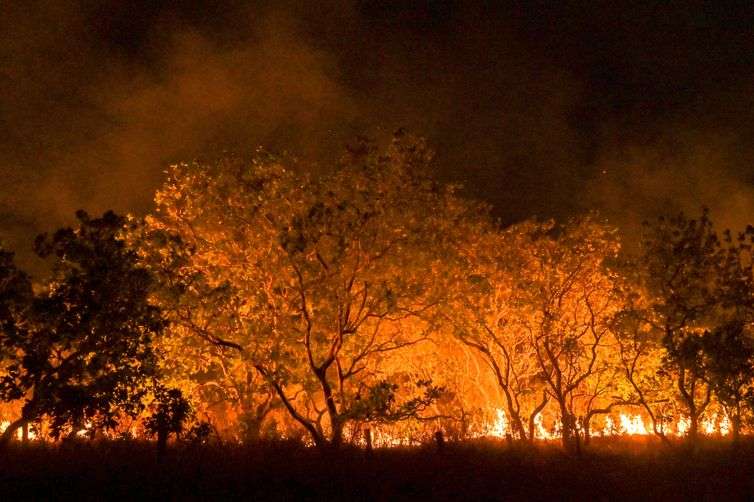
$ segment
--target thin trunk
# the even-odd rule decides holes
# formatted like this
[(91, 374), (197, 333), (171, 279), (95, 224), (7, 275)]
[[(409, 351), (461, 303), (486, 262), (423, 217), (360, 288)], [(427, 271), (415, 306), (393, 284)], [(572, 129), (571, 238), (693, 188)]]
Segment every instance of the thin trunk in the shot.
[(260, 365), (255, 365), (255, 368), (259, 371), (262, 376), (266, 378), (273, 388), (291, 417), (292, 417), (302, 425), (308, 432), (317, 447), (323, 447), (326, 443), (325, 439), (310, 420), (300, 414), (286, 396), (282, 387), (279, 383), (272, 379), (266, 369)]
[(372, 437), (372, 432), (370, 428), (366, 428), (368, 429), (365, 429), (364, 434), (366, 445), (366, 451), (371, 454), (373, 450)]
[(338, 416), (331, 425), (331, 433), (330, 446), (337, 449), (342, 445), (343, 433), (343, 425)]
[(332, 387), (327, 379), (327, 365), (314, 370), (322, 389), (331, 428), (331, 434), (329, 446), (333, 448), (339, 448), (342, 443), (343, 427), (344, 425), (335, 403)]
[(532, 443), (535, 439), (535, 422), (536, 418), (546, 406), (549, 400), (546, 392), (543, 392), (543, 398), (539, 405), (535, 408), (529, 418), (529, 442)]
[(439, 430), (435, 432), (434, 436), (436, 447), (438, 452), (443, 452), (444, 450), (445, 444), (445, 440), (443, 432)]
[(157, 454), (159, 459), (163, 458), (167, 450), (167, 445), (168, 433), (166, 429), (159, 429), (157, 436)]
[(738, 444), (740, 440), (741, 420), (740, 415), (737, 414), (731, 418), (732, 426), (732, 440), (734, 444)]
[(587, 446), (590, 444), (591, 435), (590, 434), (590, 427), (591, 419), (593, 416), (592, 414), (588, 414), (583, 421), (583, 425), (584, 445)]

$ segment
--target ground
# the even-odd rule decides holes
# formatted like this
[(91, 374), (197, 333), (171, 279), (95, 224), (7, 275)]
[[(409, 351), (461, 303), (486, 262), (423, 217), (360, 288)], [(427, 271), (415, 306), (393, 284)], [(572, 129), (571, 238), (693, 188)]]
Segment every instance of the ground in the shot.
[(594, 444), (577, 457), (565, 455), (554, 443), (530, 448), (490, 441), (446, 445), (442, 452), (431, 446), (406, 449), (377, 450), (370, 454), (360, 450), (322, 452), (293, 444), (279, 443), (256, 446), (174, 446), (159, 460), (151, 443), (79, 443), (60, 446), (16, 445), (0, 456), (0, 498), (4, 500), (44, 498), (67, 499), (155, 499), (342, 500), (611, 500), (634, 499), (676, 500), (745, 500), (754, 496), (754, 441), (746, 441), (736, 448), (727, 442), (708, 441), (693, 449), (679, 444), (667, 448), (653, 441), (616, 440)]

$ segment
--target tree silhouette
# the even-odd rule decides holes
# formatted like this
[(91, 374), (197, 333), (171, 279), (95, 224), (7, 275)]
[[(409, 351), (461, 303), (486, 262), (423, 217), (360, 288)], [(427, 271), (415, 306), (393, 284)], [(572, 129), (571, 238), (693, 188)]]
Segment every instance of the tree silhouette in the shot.
[(187, 421), (191, 418), (193, 411), (189, 403), (184, 397), (179, 389), (170, 388), (157, 384), (154, 391), (155, 396), (154, 409), (152, 413), (145, 421), (145, 428), (148, 434), (157, 437), (157, 445), (158, 455), (164, 455), (169, 434), (180, 434), (183, 430)]
[(21, 417), (8, 427), (3, 435), (3, 443), (7, 442), (19, 426), (46, 417), (50, 422), (51, 434), (56, 438), (63, 433), (74, 434), (85, 427), (91, 431), (113, 428), (122, 414), (134, 416), (143, 409), (142, 400), (156, 375), (156, 355), (152, 346), (153, 340), (160, 335), (164, 324), (159, 310), (147, 302), (153, 279), (148, 271), (139, 266), (135, 252), (127, 247), (120, 237), (125, 220), (110, 211), (95, 220), (80, 210), (76, 215), (79, 221), (78, 227), (58, 230), (53, 236), (40, 235), (35, 242), (35, 250), (40, 257), (52, 259), (52, 276), (43, 292), (34, 299), (27, 328), (5, 338), (4, 345), (8, 354), (7, 374), (2, 379), (2, 396), (3, 400), (24, 399)]
[(754, 303), (754, 292), (751, 263), (751, 242), (753, 230), (749, 227), (735, 242), (728, 230), (720, 239), (708, 214), (705, 209), (700, 218), (695, 220), (682, 215), (645, 225), (641, 254), (637, 271), (640, 285), (647, 300), (647, 320), (660, 334), (664, 351), (660, 375), (673, 378), (678, 398), (690, 420), (688, 436), (693, 443), (697, 437), (700, 418), (711, 402), (714, 392), (729, 415), (736, 429), (740, 426), (741, 408), (752, 377), (750, 328)]
[(29, 327), (29, 316), (33, 295), (30, 278), (15, 266), (13, 253), (0, 249), (0, 397), (9, 400), (20, 397), (20, 393), (7, 380), (12, 364), (16, 346), (19, 340), (23, 339)]

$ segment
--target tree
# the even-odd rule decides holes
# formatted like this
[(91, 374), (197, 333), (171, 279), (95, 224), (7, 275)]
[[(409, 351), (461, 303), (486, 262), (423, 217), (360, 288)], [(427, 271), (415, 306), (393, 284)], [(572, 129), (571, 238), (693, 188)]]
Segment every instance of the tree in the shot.
[(33, 295), (32, 291), (31, 282), (27, 274), (17, 268), (14, 262), (14, 254), (0, 248), (0, 337), (0, 357), (4, 356), (7, 350), (12, 349), (12, 341), (18, 338), (26, 327), (26, 322)]
[(157, 445), (158, 455), (163, 455), (166, 450), (168, 437), (171, 433), (177, 435), (183, 431), (186, 421), (190, 419), (192, 415), (192, 410), (190, 404), (184, 397), (179, 389), (168, 388), (159, 384), (155, 386), (155, 409), (151, 415), (145, 420), (145, 429), (147, 433), (153, 436), (157, 436)]
[(706, 210), (698, 220), (688, 219), (682, 214), (669, 219), (661, 218), (653, 224), (645, 224), (645, 230), (642, 235), (638, 271), (638, 283), (648, 299), (647, 320), (659, 332), (664, 350), (661, 372), (674, 380), (679, 401), (683, 406), (689, 419), (688, 438), (693, 442), (697, 437), (700, 418), (711, 401), (712, 391), (705, 368), (704, 339), (714, 322), (714, 312), (720, 299), (715, 290), (720, 254), (720, 241)]
[(663, 350), (661, 337), (648, 321), (645, 300), (634, 291), (629, 284), (623, 284), (624, 306), (615, 318), (614, 329), (616, 336), (617, 350), (621, 371), (621, 380), (626, 384), (621, 395), (623, 400), (640, 406), (651, 421), (653, 433), (664, 442), (668, 443), (666, 426), (670, 421), (672, 412), (673, 390), (672, 382), (662, 370)]
[(15, 266), (13, 253), (0, 249), (0, 382), (7, 377), (9, 368), (15, 356), (14, 342), (22, 337), (29, 327), (29, 316), (33, 294), (31, 283), (29, 276)]
[[(448, 244), (440, 229), (456, 223), (460, 209), (451, 192), (419, 174), (431, 157), (423, 145), (398, 136), (387, 153), (381, 153), (366, 143), (352, 149), (335, 172), (315, 178), (297, 174), (284, 168), (279, 159), (261, 156), (251, 163), (231, 158), (208, 164), (193, 163), (175, 166), (157, 198), (158, 212), (147, 221), (153, 230), (180, 236), (192, 252), (184, 274), (199, 278), (211, 288), (227, 287), (234, 301), (229, 316), (234, 328), (225, 332), (196, 326), (195, 334), (210, 345), (240, 352), (240, 357), (265, 379), (286, 411), (318, 445), (340, 445), (346, 423), (366, 419), (382, 409), (384, 416), (405, 419), (425, 406), (411, 407), (417, 396), (387, 411), (396, 382), (382, 371), (390, 354), (426, 340), (436, 328), (435, 309), (442, 295), (441, 254)], [(372, 411), (366, 411), (363, 403), (372, 403)], [(380, 405), (373, 397), (385, 396)]]
[(503, 232), (491, 222), (482, 219), (473, 226), (469, 221), (465, 227), (467, 233), (466, 240), (456, 250), (459, 255), (459, 277), (448, 318), (454, 326), (455, 337), (462, 343), (476, 352), (488, 367), (504, 397), (504, 405), (513, 436), (523, 440), (534, 440), (535, 417), (544, 409), (551, 397), (544, 390), (544, 383), (528, 339), (517, 321), (521, 313), (516, 296), (518, 278), (527, 273), (526, 268), (530, 258), (528, 254), (534, 252), (532, 242), (543, 228), (534, 222), (515, 225)]
[(217, 430), (218, 423), (224, 424), (227, 431), (246, 442), (253, 442), (260, 439), (265, 420), (275, 408), (274, 390), (255, 369), (247, 351), (238, 356), (242, 346), (249, 347), (254, 340), (238, 320), (243, 304), (242, 291), (238, 284), (227, 281), (212, 282), (214, 262), (205, 263), (205, 248), (196, 244), (195, 236), (183, 236), (158, 224), (156, 219), (148, 217), (148, 221), (133, 220), (128, 235), (130, 243), (138, 249), (142, 263), (153, 272), (158, 283), (151, 298), (152, 303), (160, 307), (168, 323), (165, 333), (158, 345), (163, 356), (160, 361), (161, 372), (174, 386), (186, 390), (195, 404), (197, 413), (202, 412), (212, 419)]
[(660, 335), (665, 352), (662, 371), (674, 379), (678, 398), (690, 420), (688, 436), (692, 442), (696, 439), (700, 419), (715, 395), (733, 423), (734, 437), (739, 435), (743, 410), (754, 375), (751, 328), (754, 311), (754, 278), (752, 274), (752, 243), (754, 239), (754, 229), (749, 227), (735, 238), (728, 229), (719, 236), (708, 213), (705, 209), (698, 220), (689, 219), (682, 214), (670, 219), (661, 218), (653, 224), (647, 224), (642, 241), (638, 283), (648, 300), (647, 319)]
[(752, 262), (752, 244), (754, 240), (754, 228), (749, 226), (735, 238), (728, 229), (723, 233), (715, 264), (713, 291), (716, 306), (713, 315), (714, 325), (709, 328), (702, 339), (705, 373), (713, 392), (731, 421), (734, 442), (739, 439), (743, 419), (754, 400), (754, 334), (751, 329), (754, 318), (754, 266)]
[(714, 329), (703, 338), (704, 363), (707, 377), (715, 395), (731, 421), (733, 442), (738, 442), (743, 420), (754, 399), (754, 390), (752, 386), (754, 382), (754, 337), (741, 321), (732, 321)]
[(599, 384), (590, 391), (587, 387), (591, 380), (611, 370), (609, 364), (610, 346), (613, 342), (612, 321), (621, 303), (615, 290), (613, 273), (606, 266), (606, 261), (616, 257), (619, 247), (614, 230), (588, 217), (573, 221), (561, 228), (545, 227), (538, 233), (527, 253), (529, 263), (520, 271), (515, 296), (519, 311), (516, 319), (525, 335), (548, 394), (556, 403), (560, 417), (562, 442), (565, 448), (572, 451), (578, 449), (579, 443), (577, 412), (580, 407), (593, 412), (595, 401), (595, 392), (603, 393)]
[(142, 399), (156, 375), (156, 357), (152, 342), (161, 335), (163, 321), (159, 309), (149, 304), (148, 299), (153, 282), (148, 271), (139, 266), (136, 253), (127, 247), (120, 237), (125, 220), (110, 211), (95, 220), (80, 210), (77, 214), (79, 227), (58, 230), (53, 236), (42, 235), (34, 242), (38, 256), (53, 259), (53, 272), (44, 292), (35, 297), (24, 329), (3, 333), (3, 344), (9, 357), (0, 387), (2, 400), (24, 399), (21, 417), (6, 429), (2, 439), (5, 444), (20, 426), (47, 417), (54, 437), (65, 431), (72, 435), (85, 427), (93, 431), (115, 427), (121, 415), (135, 416), (143, 408)]

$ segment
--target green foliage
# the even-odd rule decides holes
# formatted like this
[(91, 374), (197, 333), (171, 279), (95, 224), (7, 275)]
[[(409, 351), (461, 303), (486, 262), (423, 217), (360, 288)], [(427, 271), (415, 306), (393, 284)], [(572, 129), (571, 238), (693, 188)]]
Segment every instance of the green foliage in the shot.
[(741, 403), (754, 378), (754, 368), (751, 364), (751, 326), (754, 310), (754, 279), (752, 275), (751, 248), (754, 232), (750, 226), (735, 239), (728, 230), (721, 239), (717, 233), (706, 209), (697, 221), (681, 215), (646, 225), (638, 269), (640, 284), (647, 299), (646, 318), (660, 334), (664, 351), (662, 356), (663, 366), (658, 375), (674, 379), (679, 399), (691, 421), (689, 436), (695, 438), (699, 419), (710, 403), (714, 391), (734, 423), (735, 434), (740, 423)]
[(114, 428), (121, 414), (135, 416), (141, 411), (148, 384), (156, 377), (157, 358), (151, 343), (162, 331), (164, 325), (159, 309), (149, 304), (148, 299), (152, 285), (152, 275), (139, 265), (136, 253), (127, 247), (120, 237), (125, 220), (110, 211), (95, 220), (80, 210), (77, 214), (79, 227), (58, 230), (53, 236), (39, 236), (34, 245), (40, 257), (53, 259), (53, 274), (44, 292), (35, 297), (27, 318), (24, 330), (6, 338), (4, 344), (9, 354), (1, 388), (3, 400), (24, 398), (23, 419), (29, 421), (49, 418), (53, 437), (66, 430), (73, 432), (85, 427), (92, 429)]

